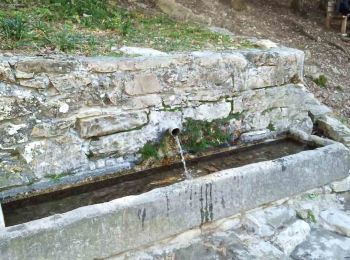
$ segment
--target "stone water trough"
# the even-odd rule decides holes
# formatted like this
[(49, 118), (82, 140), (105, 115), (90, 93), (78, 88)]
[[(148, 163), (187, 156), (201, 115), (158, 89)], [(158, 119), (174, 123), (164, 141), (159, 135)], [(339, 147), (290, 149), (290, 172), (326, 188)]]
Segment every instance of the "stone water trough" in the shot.
[[(198, 52), (157, 57), (117, 58), (76, 58), (0, 57), (0, 115), (2, 139), (0, 149), (0, 198), (3, 208), (0, 219), (0, 259), (98, 259), (105, 258), (152, 243), (219, 219), (346, 178), (350, 169), (350, 130), (332, 117), (328, 108), (320, 104), (303, 86), (303, 52), (282, 47), (265, 50), (258, 49), (219, 53), (211, 52)], [(10, 210), (22, 208), (14, 205), (39, 205), (46, 198), (58, 199), (63, 193), (72, 194), (86, 186), (109, 185), (121, 178), (120, 187), (146, 173), (152, 178), (153, 174), (161, 176), (165, 158), (175, 157), (166, 167), (181, 172), (176, 155), (164, 152), (159, 153), (152, 159), (149, 152), (164, 146), (159, 145), (166, 137), (167, 130), (175, 126), (182, 130), (182, 140), (189, 166), (216, 158), (216, 167), (210, 173), (190, 179), (180, 179), (143, 190), (119, 195), (111, 201), (106, 193), (105, 199), (95, 204), (91, 201), (67, 210), (47, 210), (30, 218), (24, 213), (15, 221), (9, 217), (16, 215)], [(286, 138), (300, 147), (285, 154), (273, 152), (269, 157), (260, 158), (258, 153), (245, 163), (235, 165), (220, 163), (222, 156), (238, 156)], [(212, 148), (197, 154), (191, 152), (196, 145), (218, 132), (226, 134), (205, 143)], [(203, 135), (200, 140), (190, 140), (196, 128)], [(93, 194), (86, 191), (85, 202)], [(148, 168), (161, 166), (155, 173)], [(205, 135), (204, 126), (208, 127), (209, 136)], [(204, 159), (196, 158), (200, 154)]]

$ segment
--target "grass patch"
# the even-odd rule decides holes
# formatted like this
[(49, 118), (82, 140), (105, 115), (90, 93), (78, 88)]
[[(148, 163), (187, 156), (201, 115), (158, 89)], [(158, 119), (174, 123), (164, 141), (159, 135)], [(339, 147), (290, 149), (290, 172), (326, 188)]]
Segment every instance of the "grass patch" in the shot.
[(315, 79), (314, 80), (315, 83), (320, 87), (325, 88), (327, 84), (328, 80), (326, 76), (324, 75), (320, 75), (319, 78)]
[(67, 53), (75, 53), (89, 55), (111, 55), (111, 46), (119, 47), (123, 45), (149, 47), (164, 51), (178, 51), (208, 49), (222, 50), (227, 49), (250, 48), (256, 46), (245, 40), (235, 40), (228, 36), (212, 32), (195, 24), (177, 22), (164, 15), (150, 15), (137, 12), (130, 12), (120, 7), (116, 1), (98, 0), (40, 0), (36, 1), (24, 0), (15, 2), (25, 4), (26, 7), (15, 10), (0, 10), (0, 48), (31, 52), (46, 49)]
[(152, 158), (158, 159), (158, 145), (154, 144), (155, 143), (147, 142), (140, 151), (141, 156), (142, 154), (142, 159), (145, 160)]
[(213, 147), (217, 147), (226, 144), (230, 143), (232, 138), (232, 134), (228, 130), (229, 121), (231, 117), (228, 118), (215, 120), (211, 122), (200, 121), (196, 120), (189, 119), (184, 125), (184, 130), (181, 134), (180, 138), (185, 150), (194, 153), (200, 152), (206, 149)]

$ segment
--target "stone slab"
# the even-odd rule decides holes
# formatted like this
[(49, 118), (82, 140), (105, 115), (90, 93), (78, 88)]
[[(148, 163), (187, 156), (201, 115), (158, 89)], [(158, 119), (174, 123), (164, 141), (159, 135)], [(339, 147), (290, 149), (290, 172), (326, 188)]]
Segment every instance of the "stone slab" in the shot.
[(251, 209), (263, 204), (319, 187), (347, 176), (350, 167), (349, 162), (349, 150), (341, 144), (337, 143), (328, 146), (284, 157), (276, 160), (252, 164), (242, 167), (222, 171), (203, 177), (178, 183), (167, 187), (156, 189), (140, 195), (121, 198), (105, 203), (84, 207), (65, 213), (7, 228), (0, 235), (0, 259), (83, 259), (104, 258), (128, 250), (160, 240), (212, 221), (230, 216), (245, 210)]

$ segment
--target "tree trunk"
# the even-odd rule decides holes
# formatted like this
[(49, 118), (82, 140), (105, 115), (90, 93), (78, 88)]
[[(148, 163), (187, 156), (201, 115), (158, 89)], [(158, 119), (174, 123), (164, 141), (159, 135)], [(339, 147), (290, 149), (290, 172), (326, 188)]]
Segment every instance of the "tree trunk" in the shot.
[(294, 11), (299, 12), (303, 12), (304, 10), (304, 0), (292, 0), (291, 5), (291, 7)]

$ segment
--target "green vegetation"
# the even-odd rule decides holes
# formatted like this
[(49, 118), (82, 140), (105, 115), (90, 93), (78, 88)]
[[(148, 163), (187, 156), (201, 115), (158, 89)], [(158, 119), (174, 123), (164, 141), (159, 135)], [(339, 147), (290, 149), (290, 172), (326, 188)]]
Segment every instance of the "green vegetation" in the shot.
[(55, 182), (57, 182), (61, 180), (64, 176), (64, 174), (52, 174), (54, 175), (50, 175), (49, 178)]
[(304, 215), (300, 212), (297, 212), (297, 216), (298, 218), (307, 220), (313, 223), (317, 223), (316, 217), (315, 216), (312, 210), (311, 209), (307, 209), (307, 213), (306, 211), (307, 215), (306, 216), (302, 216)]
[(276, 130), (275, 126), (271, 123), (269, 123), (268, 127), (267, 125), (267, 130), (268, 128), (271, 132), (276, 131)]
[(175, 51), (209, 49), (233, 49), (254, 47), (251, 43), (244, 40), (234, 40), (228, 36), (211, 32), (195, 24), (177, 22), (163, 15), (150, 15), (137, 12), (131, 12), (121, 8), (117, 1), (97, 0), (23, 0), (16, 3), (23, 3), (26, 7), (9, 10), (0, 10), (0, 49), (14, 49), (26, 52), (45, 50), (92, 55), (110, 55), (112, 46), (119, 47), (123, 45), (149, 47), (164, 51)]
[(158, 145), (154, 144), (150, 142), (149, 142), (144, 145), (140, 152), (143, 160), (147, 160), (151, 158), (157, 159), (159, 158), (158, 153)]
[(327, 77), (324, 75), (320, 75), (319, 78), (315, 79), (314, 78), (314, 82), (320, 87), (324, 87), (322, 88), (326, 87), (326, 85), (328, 81)]
[(184, 126), (184, 130), (180, 136), (182, 144), (187, 151), (195, 153), (200, 152), (204, 150), (212, 147), (216, 147), (230, 142), (232, 138), (231, 133), (229, 133), (228, 128), (229, 121), (232, 117), (227, 117), (229, 118), (215, 120), (211, 122), (201, 121), (189, 119)]

